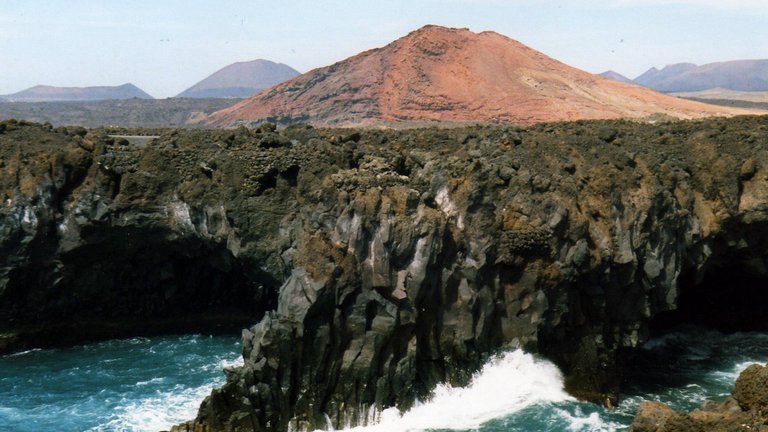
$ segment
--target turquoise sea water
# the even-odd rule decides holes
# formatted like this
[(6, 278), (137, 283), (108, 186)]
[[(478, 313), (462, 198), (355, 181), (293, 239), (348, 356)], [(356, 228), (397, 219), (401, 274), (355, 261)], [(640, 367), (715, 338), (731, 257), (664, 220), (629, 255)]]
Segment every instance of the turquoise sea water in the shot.
[[(650, 341), (634, 363), (623, 400), (617, 409), (609, 410), (576, 401), (563, 392), (560, 373), (549, 362), (519, 351), (504, 354), (487, 364), (467, 388), (438, 387), (433, 398), (402, 415), (391, 411), (371, 415), (378, 425), (351, 429), (361, 431), (400, 431), (443, 430), (497, 432), (512, 431), (621, 431), (630, 424), (637, 405), (644, 399), (660, 400), (680, 409), (695, 409), (706, 399), (721, 399), (728, 394), (739, 372), (753, 362), (768, 363), (768, 333), (740, 333), (727, 335), (695, 328), (687, 328)], [(239, 337), (186, 336), (126, 339), (55, 350), (36, 350), (0, 358), (0, 432), (77, 431), (158, 431), (194, 416), (201, 400), (216, 386), (224, 382), (223, 367), (239, 363)]]
[(190, 336), (139, 338), (111, 341), (64, 349), (35, 350), (0, 358), (0, 431), (7, 432), (150, 431), (157, 431), (195, 416), (200, 403), (215, 385), (221, 385), (225, 380), (222, 367), (238, 362), (240, 355), (240, 338), (236, 336)]

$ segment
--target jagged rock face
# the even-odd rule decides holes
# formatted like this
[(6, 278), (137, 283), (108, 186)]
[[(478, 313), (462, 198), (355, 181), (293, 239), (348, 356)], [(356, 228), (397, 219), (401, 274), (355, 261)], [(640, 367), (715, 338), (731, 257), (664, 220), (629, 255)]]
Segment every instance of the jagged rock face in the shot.
[(329, 66), (316, 69), (264, 91), (231, 107), (213, 114), (204, 122), (209, 125), (224, 126), (274, 121), (286, 124), (300, 122), (323, 126), (355, 126), (364, 125), (409, 126), (439, 123), (511, 123), (519, 124), (586, 119), (640, 118), (659, 115), (677, 118), (697, 118), (715, 115), (733, 115), (740, 111), (673, 98), (638, 86), (615, 82), (566, 65), (516, 41), (494, 32), (474, 33), (466, 29), (453, 29), (436, 26), (426, 26), (381, 48), (369, 50)]
[[(193, 175), (207, 176), (205, 169), (195, 165), (196, 156), (192, 150), (176, 149), (172, 146), (141, 151), (115, 144), (112, 138), (88, 135), (84, 128), (57, 129), (6, 122), (0, 124), (0, 196), (3, 200), (0, 227), (0, 353), (38, 346), (54, 346), (128, 334), (204, 330), (239, 330), (273, 307), (277, 297), (274, 292), (285, 270), (273, 264), (280, 258), (251, 253), (239, 256), (242, 251), (221, 201), (193, 208), (179, 198), (179, 194), (200, 193), (176, 188), (182, 184), (192, 185)], [(251, 237), (273, 229), (276, 217), (265, 217), (248, 230)], [(256, 243), (273, 241), (275, 234), (261, 236)]]
[[(0, 215), (0, 310), (3, 334), (24, 338), (24, 326), (61, 323), (62, 317), (87, 312), (98, 322), (165, 316), (180, 318), (209, 310), (250, 314), (253, 326), (243, 332), (244, 366), (228, 370), (228, 383), (205, 400), (196, 419), (177, 430), (221, 431), (305, 429), (364, 422), (370, 413), (387, 406), (406, 408), (440, 382), (463, 384), (492, 353), (520, 347), (546, 355), (561, 365), (571, 393), (601, 403), (616, 397), (622, 354), (645, 341), (653, 318), (677, 307), (679, 299), (704, 285), (700, 276), (724, 264), (758, 278), (767, 278), (768, 206), (768, 120), (755, 117), (649, 125), (620, 121), (553, 124), (524, 129), (508, 127), (388, 131), (320, 130), (305, 127), (169, 132), (143, 149), (113, 144), (95, 132), (47, 130), (43, 127), (5, 124), (0, 135), (3, 206)], [(104, 285), (105, 275), (129, 263), (140, 267), (150, 288), (141, 288), (138, 276)], [(93, 312), (93, 304), (117, 305), (127, 300), (143, 307), (113, 315)], [(103, 247), (95, 277), (83, 272)], [(191, 280), (178, 276), (193, 268), (205, 276)], [(128, 234), (141, 237), (144, 247), (131, 244)], [(734, 286), (720, 303), (741, 294)], [(167, 273), (162, 258), (175, 270)]]
[(754, 363), (741, 373), (738, 378), (731, 396), (719, 403), (707, 402), (701, 409), (686, 413), (677, 412), (660, 402), (643, 402), (628, 432), (674, 432), (697, 431), (718, 432), (741, 431), (765, 431), (768, 420), (768, 368)]

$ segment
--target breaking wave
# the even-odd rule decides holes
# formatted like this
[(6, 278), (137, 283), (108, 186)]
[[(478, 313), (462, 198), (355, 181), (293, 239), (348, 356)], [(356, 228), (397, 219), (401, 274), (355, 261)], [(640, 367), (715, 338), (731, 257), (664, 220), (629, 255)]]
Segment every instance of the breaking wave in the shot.
[(392, 408), (383, 411), (378, 417), (375, 425), (347, 429), (356, 432), (389, 432), (443, 429), (455, 430), (476, 429), (488, 421), (510, 415), (537, 404), (572, 401), (571, 397), (565, 392), (561, 373), (554, 364), (518, 350), (497, 357), (488, 362), (474, 377), (467, 387), (459, 388), (443, 385), (437, 387), (429, 401), (418, 404), (403, 414)]

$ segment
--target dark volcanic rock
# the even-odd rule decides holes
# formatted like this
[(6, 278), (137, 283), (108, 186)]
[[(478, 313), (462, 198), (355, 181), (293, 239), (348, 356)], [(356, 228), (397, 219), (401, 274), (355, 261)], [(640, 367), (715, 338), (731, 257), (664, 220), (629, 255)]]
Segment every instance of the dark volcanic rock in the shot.
[(154, 128), (187, 127), (215, 111), (231, 106), (237, 100), (229, 99), (202, 99), (182, 98), (148, 99), (131, 98), (131, 99), (88, 101), (22, 102), (14, 102), (0, 101), (0, 120), (13, 118), (42, 123), (50, 123), (55, 126), (70, 125), (78, 125), (93, 128), (97, 127)]
[[(589, 400), (612, 404), (620, 381), (622, 354), (646, 341), (650, 325), (666, 314), (669, 322), (707, 318), (767, 326), (763, 283), (768, 273), (768, 120), (760, 117), (646, 125), (622, 121), (546, 124), (527, 129), (506, 127), (380, 131), (322, 130), (298, 126), (276, 132), (274, 125), (218, 131), (170, 131), (146, 146), (118, 145), (98, 133), (5, 122), (0, 137), (0, 325), (6, 351), (65, 342), (80, 337), (108, 337), (117, 331), (146, 331), (157, 322), (209, 324), (223, 317), (253, 326), (243, 332), (244, 365), (227, 371), (228, 382), (205, 400), (196, 419), (177, 430), (213, 431), (278, 430), (326, 427), (326, 414), (336, 427), (365, 421), (370, 408), (408, 407), (442, 381), (461, 386), (492, 353), (519, 347), (544, 354), (562, 367), (569, 392)], [(747, 278), (755, 285), (722, 287), (708, 282), (710, 272)], [(97, 334), (62, 333), (61, 328), (86, 329)]]
[(706, 403), (702, 409), (687, 413), (680, 413), (659, 402), (642, 402), (629, 432), (682, 432), (695, 431), (718, 432), (753, 431), (768, 432), (768, 368), (754, 363), (739, 375), (731, 397), (720, 403)]

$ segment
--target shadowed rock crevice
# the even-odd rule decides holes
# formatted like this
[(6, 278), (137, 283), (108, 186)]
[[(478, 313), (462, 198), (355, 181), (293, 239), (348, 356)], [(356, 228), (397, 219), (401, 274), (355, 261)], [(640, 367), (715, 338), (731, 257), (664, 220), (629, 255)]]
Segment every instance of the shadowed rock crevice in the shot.
[(764, 331), (768, 330), (768, 266), (768, 225), (761, 223), (730, 227), (727, 236), (702, 246), (701, 251), (706, 257), (701, 259), (702, 265), (682, 271), (678, 289), (677, 309), (657, 315), (650, 323), (652, 333), (661, 334), (675, 326), (687, 324), (700, 325), (724, 332), (749, 331)]
[[(163, 229), (109, 227), (85, 230), (79, 234), (86, 243), (56, 255), (54, 259), (45, 259), (52, 251), (42, 248), (27, 265), (13, 269), (3, 291), (2, 330), (8, 332), (3, 339), (3, 349), (12, 351), (33, 347), (60, 346), (97, 339), (182, 332), (236, 332), (258, 320), (265, 312), (275, 307), (277, 282), (256, 265), (237, 258), (223, 245), (191, 237), (184, 238)], [(38, 286), (49, 286), (45, 291), (37, 290)]]

